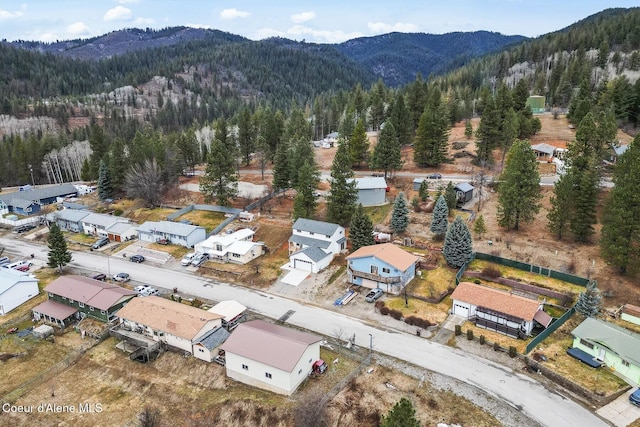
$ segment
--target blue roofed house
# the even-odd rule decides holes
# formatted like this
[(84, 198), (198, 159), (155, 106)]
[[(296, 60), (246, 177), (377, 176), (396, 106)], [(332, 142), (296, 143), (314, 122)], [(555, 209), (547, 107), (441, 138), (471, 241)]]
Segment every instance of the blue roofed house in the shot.
[(180, 245), (190, 248), (196, 244), (204, 241), (207, 237), (206, 229), (204, 227), (169, 221), (148, 221), (137, 227), (138, 237), (141, 241), (152, 242), (152, 243), (162, 239), (166, 239), (172, 244)]
[(362, 204), (364, 206), (376, 206), (386, 204), (386, 199), (387, 183), (383, 177), (365, 177), (363, 178), (354, 178), (358, 192), (358, 198), (356, 203)]
[(573, 339), (573, 346), (568, 353), (584, 362), (594, 366), (604, 364), (634, 384), (640, 385), (640, 335), (617, 325), (596, 318), (587, 318), (572, 331)]
[(415, 277), (417, 257), (391, 243), (386, 243), (362, 247), (346, 257), (347, 263), (348, 283), (373, 289), (380, 288), (390, 294), (399, 294), (410, 281)]
[(336, 224), (302, 218), (298, 218), (292, 228), (292, 235), (289, 240), (289, 264), (293, 269), (308, 271), (312, 273), (316, 273), (327, 267), (331, 262), (336, 254), (343, 253), (346, 249), (346, 239), (344, 227)]
[(78, 194), (77, 189), (71, 184), (67, 183), (45, 187), (33, 188), (30, 186), (24, 186), (25, 190), (16, 192), (4, 194), (0, 194), (0, 208), (7, 211), (23, 215), (32, 215), (41, 212), (41, 206), (55, 203), (59, 199), (67, 197), (74, 197)]

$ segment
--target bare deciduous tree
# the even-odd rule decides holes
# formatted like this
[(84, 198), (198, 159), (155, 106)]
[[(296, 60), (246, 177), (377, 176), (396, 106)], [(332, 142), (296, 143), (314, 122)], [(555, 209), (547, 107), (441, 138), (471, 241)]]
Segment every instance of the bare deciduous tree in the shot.
[(155, 160), (145, 160), (142, 164), (134, 165), (126, 175), (125, 180), (125, 189), (128, 197), (143, 199), (150, 207), (160, 206), (161, 197), (165, 187), (163, 179), (163, 175), (162, 171)]

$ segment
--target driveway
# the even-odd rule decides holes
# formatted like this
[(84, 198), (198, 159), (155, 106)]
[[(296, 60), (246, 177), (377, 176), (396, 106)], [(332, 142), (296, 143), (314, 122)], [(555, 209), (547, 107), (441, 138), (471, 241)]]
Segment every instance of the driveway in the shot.
[(637, 389), (634, 387), (626, 393), (607, 405), (602, 407), (596, 411), (600, 416), (608, 420), (617, 427), (625, 427), (629, 425), (634, 421), (640, 418), (640, 407), (635, 406), (630, 403), (629, 398), (630, 394)]

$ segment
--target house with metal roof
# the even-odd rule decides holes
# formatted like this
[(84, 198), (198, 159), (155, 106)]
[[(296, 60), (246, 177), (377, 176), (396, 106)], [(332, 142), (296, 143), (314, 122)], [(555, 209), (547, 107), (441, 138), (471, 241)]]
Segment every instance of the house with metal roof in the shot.
[(302, 218), (298, 218), (292, 228), (292, 235), (289, 240), (289, 266), (294, 269), (316, 273), (327, 267), (331, 262), (336, 254), (343, 253), (346, 249), (346, 237), (344, 227), (336, 224)]
[(46, 217), (55, 222), (63, 231), (79, 232), (83, 232), (84, 230), (81, 220), (91, 214), (91, 212), (86, 210), (66, 209), (65, 209), (51, 213)]
[(593, 365), (603, 364), (636, 385), (640, 385), (640, 335), (610, 322), (588, 317), (572, 331), (573, 341), (572, 349), (567, 350), (569, 354), (588, 364)]
[(347, 265), (348, 283), (373, 289), (380, 288), (391, 294), (399, 294), (415, 276), (416, 266), (419, 258), (391, 243), (380, 244), (362, 247), (346, 257)]
[(221, 315), (156, 296), (148, 296), (134, 299), (118, 311), (119, 324), (117, 328), (112, 328), (111, 334), (119, 338), (139, 343), (148, 340), (159, 343), (168, 348), (183, 352), (210, 363), (217, 354), (216, 348), (229, 337), (228, 331), (221, 327)]
[(276, 393), (289, 396), (294, 393), (299, 386), (311, 373), (313, 364), (320, 358), (320, 344), (322, 338), (316, 335), (277, 325), (261, 320), (241, 323), (221, 347), (224, 352), (224, 360), (227, 376), (237, 381)]
[(128, 222), (117, 222), (107, 227), (105, 230), (110, 241), (123, 242), (131, 240), (137, 237), (138, 234), (137, 229), (138, 224), (127, 221)]
[(12, 268), (0, 267), (0, 316), (4, 315), (34, 297), (39, 295), (38, 280), (27, 273), (16, 270)]
[(51, 204), (56, 202), (60, 199), (67, 197), (74, 197), (78, 195), (77, 189), (71, 184), (67, 183), (51, 186), (34, 188), (30, 186), (23, 186), (21, 191), (10, 193), (0, 194), (0, 208), (9, 212), (18, 213), (24, 215), (32, 215), (40, 212), (41, 206)]
[(32, 309), (33, 317), (36, 321), (43, 320), (57, 325), (63, 328), (67, 326), (75, 319), (80, 320), (86, 317), (90, 317), (103, 322), (110, 322), (114, 320), (116, 312), (136, 296), (135, 292), (116, 285), (82, 276), (76, 275), (61, 276), (49, 284), (44, 290), (48, 296), (48, 300)]
[(476, 326), (501, 333), (514, 338), (523, 338), (530, 335), (536, 322), (546, 328), (551, 322), (552, 318), (543, 309), (543, 302), (501, 290), (468, 282), (460, 282), (451, 295), (452, 303), (452, 313), (475, 322)]
[(107, 229), (117, 223), (131, 223), (130, 219), (111, 215), (96, 213), (92, 213), (82, 218), (81, 221), (83, 229), (83, 233), (90, 235), (102, 237), (108, 237)]
[(361, 204), (364, 206), (376, 206), (386, 204), (386, 194), (388, 187), (384, 177), (364, 177), (362, 178), (354, 178), (351, 180), (355, 181), (358, 192), (357, 203)]
[(227, 301), (222, 301), (212, 307), (208, 311), (222, 316), (222, 326), (230, 331), (233, 329), (245, 318), (247, 307), (234, 300), (225, 300)]
[(152, 243), (162, 239), (166, 239), (172, 244), (180, 245), (190, 248), (194, 247), (198, 243), (204, 241), (207, 237), (206, 229), (201, 226), (192, 225), (179, 222), (167, 221), (148, 221), (137, 227), (138, 237), (141, 241), (152, 242)]

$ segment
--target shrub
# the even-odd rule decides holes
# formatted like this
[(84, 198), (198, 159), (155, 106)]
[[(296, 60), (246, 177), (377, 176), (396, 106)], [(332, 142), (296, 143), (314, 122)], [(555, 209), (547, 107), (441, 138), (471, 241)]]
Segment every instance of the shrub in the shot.
[(487, 266), (482, 270), (482, 274), (487, 277), (494, 278), (501, 277), (501, 272), (496, 268), (491, 266)]
[(474, 336), (473, 330), (469, 329), (468, 329), (466, 333), (467, 339), (468, 340), (473, 340)]
[(384, 301), (380, 300), (377, 300), (374, 304), (375, 308), (379, 310), (381, 310), (381, 308), (385, 306), (385, 305)]
[(455, 150), (460, 150), (464, 148), (468, 145), (468, 142), (461, 141), (457, 141), (452, 143), (452, 148)]
[(413, 326), (417, 325), (420, 320), (420, 319), (414, 316), (409, 316), (404, 319), (404, 322), (408, 324), (409, 325)]
[(380, 309), (380, 313), (383, 315), (388, 315), (390, 311), (389, 307), (383, 306)]
[(494, 342), (493, 347), (494, 351), (498, 351), (500, 350), (500, 346), (498, 342)]
[(509, 357), (513, 358), (516, 357), (517, 353), (516, 347), (512, 346), (510, 346), (508, 352)]
[(429, 320), (425, 319), (422, 319), (418, 318), (417, 321), (416, 326), (418, 326), (424, 329), (428, 328), (428, 327), (432, 326), (432, 324)]
[(401, 320), (403, 316), (401, 311), (393, 309), (389, 311), (389, 315), (395, 319), (396, 320)]
[(482, 345), (484, 345), (486, 341), (485, 337), (484, 335), (480, 335), (479, 339), (479, 343)]
[(475, 280), (474, 278), (474, 283), (480, 285), (481, 283), (481, 281), (480, 280), (476, 278)]
[(202, 306), (203, 302), (200, 300), (196, 298), (195, 298), (191, 303), (192, 306), (198, 308)]
[(455, 334), (456, 336), (460, 336), (462, 333), (462, 329), (460, 325), (455, 325)]
[(113, 216), (122, 216), (123, 212), (123, 210), (118, 208), (119, 209), (115, 209), (113, 214), (115, 215)]

